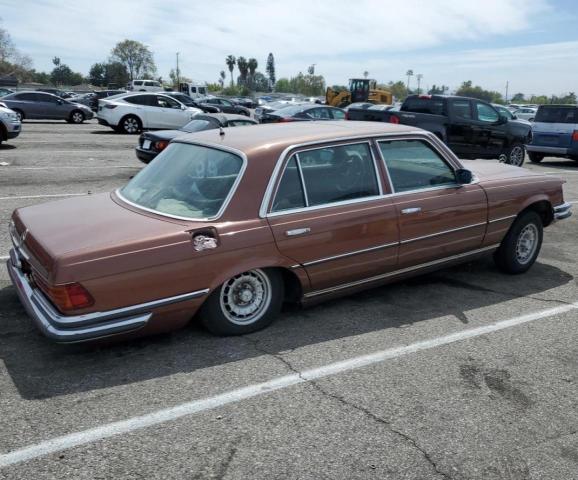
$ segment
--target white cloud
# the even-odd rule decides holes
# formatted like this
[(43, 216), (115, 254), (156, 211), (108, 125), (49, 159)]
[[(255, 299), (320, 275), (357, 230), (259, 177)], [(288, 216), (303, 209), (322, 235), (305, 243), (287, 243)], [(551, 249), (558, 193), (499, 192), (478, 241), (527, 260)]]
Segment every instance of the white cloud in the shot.
[[(184, 74), (199, 80), (215, 81), (220, 70), (225, 69), (224, 57), (229, 54), (257, 57), (263, 70), (267, 54), (273, 51), (277, 61), (278, 77), (291, 75), (313, 63), (318, 63), (318, 72), (325, 75), (329, 83), (342, 83), (366, 69), (379, 80), (400, 79), (407, 68), (421, 69), (429, 82), (452, 84), (467, 78), (481, 84), (484, 78), (498, 84), (500, 75), (490, 80), (491, 69), (514, 73), (529, 85), (527, 67), (540, 64), (537, 58), (558, 64), (569, 60), (578, 63), (571, 52), (572, 45), (527, 47), (516, 49), (477, 50), (447, 55), (426, 55), (419, 52), (457, 46), (463, 41), (477, 42), (515, 35), (530, 29), (537, 16), (551, 11), (546, 0), (487, 0), (483, 2), (459, 0), (391, 0), (338, 0), (313, 2), (309, 0), (225, 0), (210, 2), (175, 0), (171, 2), (148, 0), (134, 1), (46, 0), (28, 1), (24, 9), (21, 0), (0, 0), (0, 14), (18, 46), (33, 57), (37, 68), (49, 70), (51, 58), (56, 55), (73, 68), (86, 72), (93, 62), (105, 60), (115, 43), (125, 38), (140, 40), (149, 45), (154, 52), (160, 73), (165, 76), (174, 64), (175, 52), (181, 52), (181, 68)], [(514, 72), (512, 65), (523, 70)]]

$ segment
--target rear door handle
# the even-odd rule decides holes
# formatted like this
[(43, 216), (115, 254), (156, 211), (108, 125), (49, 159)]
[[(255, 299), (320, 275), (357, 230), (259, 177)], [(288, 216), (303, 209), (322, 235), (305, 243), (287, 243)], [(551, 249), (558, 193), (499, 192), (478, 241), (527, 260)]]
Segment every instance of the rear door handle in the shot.
[(401, 210), (401, 213), (404, 214), (410, 214), (417, 213), (421, 212), (421, 207), (414, 207), (412, 208), (408, 208)]
[(305, 234), (310, 232), (311, 230), (310, 228), (306, 227), (304, 228), (300, 228), (286, 231), (286, 235), (289, 236), (296, 236)]

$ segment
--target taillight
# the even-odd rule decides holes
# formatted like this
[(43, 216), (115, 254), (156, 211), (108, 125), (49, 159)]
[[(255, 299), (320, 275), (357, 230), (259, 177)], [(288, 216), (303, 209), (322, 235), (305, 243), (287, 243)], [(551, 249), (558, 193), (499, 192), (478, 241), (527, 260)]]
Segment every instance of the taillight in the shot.
[(391, 115), (389, 119), (389, 123), (395, 124), (399, 124), (400, 122), (400, 121), (399, 117), (395, 116), (396, 115)]
[(574, 130), (573, 132), (572, 139), (574, 141), (578, 142), (578, 130)]
[(60, 311), (67, 312), (88, 307), (94, 305), (94, 300), (88, 291), (79, 283), (71, 283), (63, 285), (53, 286), (48, 285), (36, 275), (33, 276), (36, 284), (50, 299)]
[(162, 140), (164, 141), (159, 141), (155, 142), (154, 146), (156, 150), (160, 152), (161, 151), (165, 149), (168, 145), (169, 143), (170, 142)]

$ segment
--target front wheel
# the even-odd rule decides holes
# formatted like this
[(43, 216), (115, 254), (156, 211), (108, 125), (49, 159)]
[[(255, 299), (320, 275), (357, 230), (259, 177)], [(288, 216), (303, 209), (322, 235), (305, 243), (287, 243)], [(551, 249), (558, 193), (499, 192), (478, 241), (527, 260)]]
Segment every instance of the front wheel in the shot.
[(525, 157), (525, 147), (521, 144), (517, 143), (512, 145), (509, 149), (506, 150), (505, 154), (505, 163), (515, 166), (521, 167), (523, 165)]
[(79, 124), (83, 123), (85, 120), (85, 116), (83, 112), (77, 110), (72, 112), (69, 118), (69, 123)]
[(264, 328), (270, 324), (280, 312), (284, 296), (284, 286), (281, 274), (275, 270), (254, 269), (237, 275), (229, 279), (211, 294), (199, 312), (200, 318), (205, 327), (213, 334), (222, 336), (247, 334)]
[(512, 226), (498, 249), (494, 255), (495, 262), (499, 269), (506, 273), (513, 274), (518, 274), (526, 272), (534, 263), (540, 251), (543, 237), (543, 226), (541, 217), (535, 211), (527, 211), (518, 217)]
[(528, 152), (528, 154), (529, 158), (532, 163), (539, 163), (544, 159), (544, 155), (542, 155), (536, 152)]

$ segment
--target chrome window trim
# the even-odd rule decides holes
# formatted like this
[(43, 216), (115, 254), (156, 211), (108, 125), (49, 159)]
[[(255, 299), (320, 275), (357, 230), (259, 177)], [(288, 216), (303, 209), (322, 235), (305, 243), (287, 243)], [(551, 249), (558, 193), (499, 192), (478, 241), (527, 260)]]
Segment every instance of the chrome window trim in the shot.
[[(292, 144), (284, 149), (277, 160), (273, 171), (267, 185), (261, 204), (259, 211), (259, 217), (263, 219), (273, 214), (268, 212), (272, 197), (279, 173), (283, 166), (288, 154), (295, 150), (317, 145), (319, 149), (334, 146), (354, 144), (367, 142), (371, 143), (377, 135), (381, 138), (390, 137), (399, 137), (405, 135), (397, 132), (389, 134), (385, 133), (383, 134), (367, 133), (339, 138), (321, 140)], [(381, 179), (376, 165), (376, 171), (378, 178), (378, 184), (382, 189)], [(322, 206), (312, 206), (311, 210)], [(287, 210), (286, 214), (295, 212)], [(370, 148), (374, 159), (373, 149)], [(341, 142), (349, 142), (347, 143), (339, 143)], [(319, 145), (324, 143), (327, 145)], [(275, 212), (277, 214), (282, 212)]]
[(247, 167), (248, 159), (245, 153), (240, 150), (231, 147), (215, 144), (210, 142), (174, 140), (174, 143), (179, 143), (200, 146), (223, 151), (236, 155), (242, 159), (242, 164), (236, 179), (223, 203), (215, 216), (203, 218), (198, 218), (186, 217), (160, 212), (156, 210), (141, 206), (127, 199), (122, 195), (121, 190), (126, 184), (113, 192), (124, 202), (138, 209), (159, 215), (164, 217), (191, 222), (208, 221), (214, 221), (220, 218), (228, 206), (238, 187), (243, 177)]
[(416, 188), (411, 190), (406, 190), (402, 192), (397, 192), (390, 175), (389, 168), (386, 162), (380, 147), (380, 142), (388, 142), (414, 140), (423, 141), (450, 169), (455, 174), (456, 169), (461, 167), (457, 167), (429, 140), (433, 137), (429, 136), (421, 138), (386, 139), (388, 140), (377, 138), (375, 140), (380, 157), (387, 174), (391, 190), (393, 195), (399, 195), (439, 189), (460, 188), (464, 185), (457, 183), (446, 184), (435, 187)]
[(311, 292), (305, 294), (303, 298), (311, 298), (322, 295), (368, 283), (385, 279), (391, 277), (433, 266), (434, 266), (455, 260), (497, 249), (500, 244), (495, 244), (490, 246), (484, 247), (459, 254), (428, 262), (408, 267), (383, 274), (378, 275), (324, 289)]
[(276, 217), (286, 215), (311, 211), (313, 211), (346, 205), (351, 205), (359, 203), (369, 202), (383, 199), (385, 197), (378, 195), (376, 196), (359, 198), (359, 199), (346, 200), (338, 202), (331, 203), (320, 205), (316, 205), (309, 207), (304, 207), (281, 211), (268, 213), (266, 216), (266, 218)]
[(489, 222), (480, 222), (482, 223), (473, 224), (446, 230), (444, 231), (426, 235), (418, 237), (416, 237), (401, 241), (400, 244), (404, 244), (411, 243), (417, 241), (435, 237), (447, 234), (469, 229), (481, 226), (487, 226)]
[(332, 256), (319, 259), (308, 262), (303, 263), (302, 266), (310, 266), (330, 261), (348, 257), (360, 254), (369, 252), (388, 248), (399, 245), (399, 242), (393, 242), (391, 243), (385, 244), (367, 248), (346, 253)]

